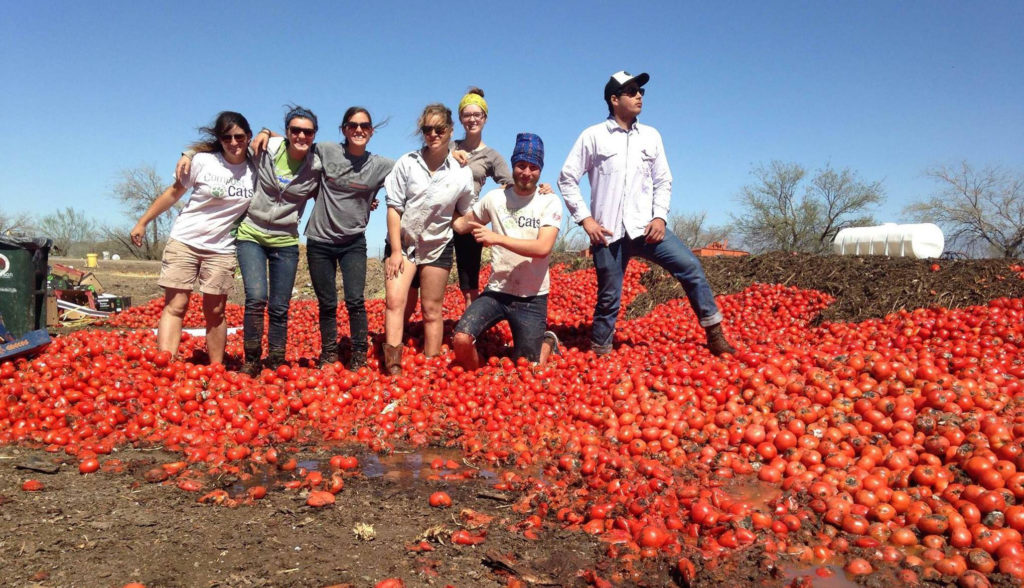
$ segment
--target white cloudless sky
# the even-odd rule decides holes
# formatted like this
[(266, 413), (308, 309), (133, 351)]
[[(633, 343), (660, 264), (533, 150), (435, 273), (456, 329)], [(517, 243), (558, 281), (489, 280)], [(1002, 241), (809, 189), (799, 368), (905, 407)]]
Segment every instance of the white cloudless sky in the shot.
[[(366, 105), (377, 120), (391, 119), (371, 140), (370, 150), (393, 158), (418, 147), (414, 122), (425, 103), (440, 101), (454, 108), (469, 85), (483, 87), (491, 110), (483, 140), (507, 157), (517, 132), (536, 132), (545, 140), (546, 158), (541, 180), (553, 183), (578, 132), (607, 116), (601, 92), (611, 72), (651, 73), (641, 120), (661, 130), (674, 177), (672, 210), (679, 213), (705, 211), (713, 224), (723, 224), (738, 213), (736, 196), (754, 166), (774, 160), (799, 163), (812, 172), (828, 164), (857, 171), (864, 181), (882, 180), (888, 199), (874, 212), (880, 221), (903, 222), (902, 207), (934, 190), (923, 171), (931, 165), (960, 162), (1024, 169), (1024, 2), (833, 2), (487, 2), (432, 4), (416, 2), (11, 2), (0, 22), (0, 126), (6, 134), (5, 179), (0, 185), (0, 211), (44, 213), (70, 205), (104, 222), (131, 225), (110, 196), (120, 170), (151, 164), (170, 181), (176, 156), (221, 109), (242, 111), (256, 130), (263, 126), (282, 132), (285, 103), (304, 104), (320, 117), (318, 140), (339, 140), (338, 123), (348, 105)], [(368, 236), (370, 255), (379, 253), (385, 233), (383, 207), (371, 216)]]

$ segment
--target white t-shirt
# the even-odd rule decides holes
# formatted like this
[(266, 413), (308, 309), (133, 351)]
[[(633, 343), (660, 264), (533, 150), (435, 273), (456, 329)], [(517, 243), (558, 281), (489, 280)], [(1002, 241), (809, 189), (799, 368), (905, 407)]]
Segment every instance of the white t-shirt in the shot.
[(235, 240), (231, 232), (236, 222), (247, 210), (254, 193), (253, 188), (255, 169), (248, 161), (238, 164), (229, 164), (220, 153), (199, 153), (193, 158), (189, 175), (182, 180), (182, 185), (193, 190), (184, 209), (176, 218), (169, 237), (197, 249), (219, 253), (235, 253)]
[[(537, 238), (541, 227), (560, 227), (562, 218), (562, 205), (556, 194), (541, 194), (536, 192), (530, 196), (519, 196), (512, 186), (504, 190), (496, 188), (485, 195), (472, 208), (474, 215), (484, 223), (490, 223), (493, 231), (516, 239), (533, 240)], [(486, 289), (522, 297), (547, 294), (549, 289), (549, 257), (533, 258), (520, 255), (499, 246), (493, 246), (492, 251), (492, 271)]]

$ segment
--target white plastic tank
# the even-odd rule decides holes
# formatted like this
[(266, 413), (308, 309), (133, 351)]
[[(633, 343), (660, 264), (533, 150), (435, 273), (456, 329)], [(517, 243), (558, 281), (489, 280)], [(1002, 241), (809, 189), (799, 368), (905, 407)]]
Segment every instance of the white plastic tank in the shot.
[(940, 227), (931, 223), (909, 224), (886, 223), (879, 226), (855, 227), (840, 230), (833, 241), (833, 252), (840, 255), (884, 255), (894, 257), (910, 257), (920, 259), (940, 257), (944, 248), (944, 237)]

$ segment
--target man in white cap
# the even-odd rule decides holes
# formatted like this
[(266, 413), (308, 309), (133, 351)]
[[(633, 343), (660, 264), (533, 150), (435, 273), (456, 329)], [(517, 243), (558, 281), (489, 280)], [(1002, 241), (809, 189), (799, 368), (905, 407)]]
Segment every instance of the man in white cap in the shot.
[[(616, 320), (620, 307), (624, 275), (629, 259), (636, 255), (661, 266), (680, 282), (706, 334), (708, 350), (713, 354), (736, 353), (721, 330), (722, 316), (700, 263), (686, 245), (666, 227), (670, 204), (672, 179), (660, 134), (654, 128), (636, 122), (643, 106), (644, 86), (651, 77), (646, 73), (635, 75), (621, 70), (611, 76), (604, 89), (604, 97), (610, 116), (603, 122), (585, 129), (574, 144), (561, 171), (558, 184), (570, 214), (583, 228), (589, 238), (598, 280), (598, 298), (595, 308), (591, 339), (592, 348), (599, 356), (611, 351)], [(584, 174), (588, 175), (591, 188), (591, 205), (585, 204), (578, 185)]]

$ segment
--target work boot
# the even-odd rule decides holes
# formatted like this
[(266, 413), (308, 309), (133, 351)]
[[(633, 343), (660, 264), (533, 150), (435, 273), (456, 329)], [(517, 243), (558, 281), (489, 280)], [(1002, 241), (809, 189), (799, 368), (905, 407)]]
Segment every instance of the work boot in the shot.
[(383, 343), (385, 370), (389, 375), (402, 375), (402, 370), (401, 363), (402, 359), (403, 349), (403, 345), (391, 345)]
[(712, 355), (719, 356), (726, 353), (735, 354), (736, 350), (730, 344), (725, 337), (720, 323), (705, 328), (707, 341), (707, 346)]
[(275, 371), (282, 365), (286, 364), (285, 353), (285, 349), (269, 348), (266, 361), (266, 367), (271, 370)]
[(262, 353), (262, 347), (261, 342), (250, 342), (246, 341), (243, 345), (245, 360), (240, 372), (253, 378), (257, 377), (262, 371), (261, 359)]
[(367, 365), (367, 350), (363, 349), (353, 349), (350, 358), (346, 367), (350, 371), (357, 371), (359, 368)]
[(338, 356), (336, 343), (334, 344), (328, 344), (324, 346), (321, 352), (318, 363), (318, 367), (322, 368), (327, 365), (332, 364), (338, 361)]

